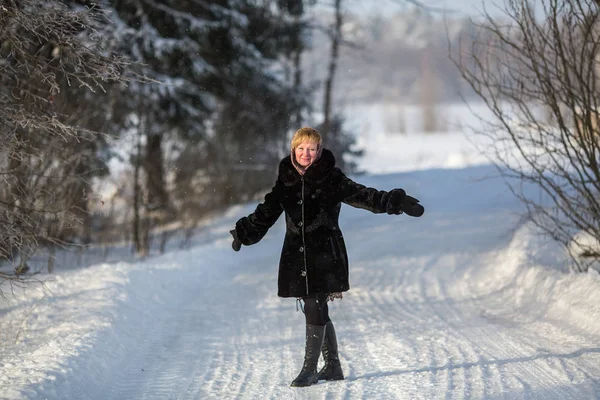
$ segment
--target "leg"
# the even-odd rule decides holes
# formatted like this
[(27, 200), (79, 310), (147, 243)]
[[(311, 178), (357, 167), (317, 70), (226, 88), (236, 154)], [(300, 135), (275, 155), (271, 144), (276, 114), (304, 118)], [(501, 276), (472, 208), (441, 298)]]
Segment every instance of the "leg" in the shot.
[(325, 326), (330, 320), (328, 314), (328, 304), (327, 306), (328, 299), (325, 294), (319, 294), (308, 297), (303, 298), (304, 302), (304, 309), (306, 321), (306, 325)]
[(306, 320), (306, 331), (305, 354), (304, 363), (301, 371), (297, 378), (290, 385), (296, 387), (308, 386), (318, 382), (317, 375), (318, 375), (317, 366), (319, 356), (325, 335), (326, 323), (323, 319), (323, 312), (326, 305), (326, 297), (318, 295), (309, 297), (303, 299), (305, 304), (304, 309)]
[(326, 332), (324, 341), (322, 347), (323, 358), (325, 362), (325, 364), (319, 372), (317, 379), (330, 381), (333, 380), (343, 380), (344, 377), (340, 361), (339, 361), (337, 340), (335, 330), (332, 322), (330, 319), (326, 326)]
[(343, 380), (344, 376), (339, 359), (337, 339), (334, 326), (328, 314), (328, 297), (322, 293), (311, 298), (305, 298), (305, 307), (306, 323), (314, 325), (325, 325), (325, 335), (321, 350), (325, 364), (319, 372), (317, 376), (317, 380)]

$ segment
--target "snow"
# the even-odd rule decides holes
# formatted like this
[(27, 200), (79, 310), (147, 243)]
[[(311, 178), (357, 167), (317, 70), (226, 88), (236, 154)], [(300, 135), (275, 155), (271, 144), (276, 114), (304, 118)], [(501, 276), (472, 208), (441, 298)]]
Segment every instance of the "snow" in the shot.
[(45, 283), (15, 293), (0, 305), (0, 399), (310, 399), (314, 398), (421, 399), (591, 399), (600, 397), (600, 277), (596, 274), (568, 274), (566, 253), (519, 220), (520, 205), (462, 131), (420, 135), (384, 135), (376, 128), (364, 131), (367, 156), (362, 167), (370, 173), (355, 178), (358, 182), (382, 189), (401, 187), (422, 201), (427, 210), (423, 217), (376, 215), (344, 205), (340, 222), (349, 249), (351, 290), (329, 307), (337, 333), (346, 381), (322, 382), (307, 388), (292, 388), (288, 385), (302, 367), (304, 322), (292, 299), (279, 299), (276, 294), (277, 268), (285, 225), (282, 217), (260, 243), (233, 253), (228, 232), (238, 218), (251, 212), (257, 204), (237, 205), (208, 225), (195, 237), (192, 247), (181, 250), (174, 242), (167, 253), (140, 260), (123, 257), (118, 261), (68, 268), (58, 263), (55, 274), (36, 276)]
[(471, 106), (470, 109), (461, 104), (453, 104), (442, 107), (437, 111), (440, 130), (424, 135), (422, 131), (422, 110), (420, 106), (391, 104), (350, 105), (345, 109), (346, 123), (349, 129), (359, 133), (356, 145), (359, 149), (364, 149), (364, 156), (361, 160), (360, 168), (370, 173), (386, 173), (437, 168), (460, 168), (488, 164), (490, 161), (485, 151), (490, 145), (489, 139), (482, 135), (472, 134), (482, 128), (481, 119), (493, 118), (491, 112), (482, 106)]

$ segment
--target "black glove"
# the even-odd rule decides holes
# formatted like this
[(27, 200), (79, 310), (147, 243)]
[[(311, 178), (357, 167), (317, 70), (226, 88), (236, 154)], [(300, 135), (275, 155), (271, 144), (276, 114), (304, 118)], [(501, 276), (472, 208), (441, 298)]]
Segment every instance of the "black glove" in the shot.
[(424, 212), (424, 207), (419, 204), (419, 200), (413, 197), (406, 195), (404, 200), (401, 206), (402, 211), (408, 215), (414, 217), (421, 217)]
[(237, 233), (238, 232), (234, 229), (230, 231), (230, 233), (233, 237), (232, 247), (234, 251), (238, 252), (241, 248), (242, 244), (238, 237)]
[(397, 215), (402, 214), (403, 210), (402, 209), (402, 205), (405, 201), (406, 195), (405, 191), (402, 189), (392, 189), (389, 193), (387, 197), (387, 202), (385, 210), (389, 214), (393, 215)]

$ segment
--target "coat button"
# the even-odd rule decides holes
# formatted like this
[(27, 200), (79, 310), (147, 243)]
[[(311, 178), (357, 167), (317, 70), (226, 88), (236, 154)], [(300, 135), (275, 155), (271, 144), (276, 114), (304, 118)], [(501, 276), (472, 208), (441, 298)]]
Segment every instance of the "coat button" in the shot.
[(301, 200), (299, 200), (298, 203), (300, 205), (304, 202)]
[(303, 270), (301, 273), (301, 276), (305, 277), (307, 275), (306, 271)]
[(299, 250), (300, 252), (304, 252), (304, 247), (300, 247)]
[(301, 220), (298, 224), (298, 226), (301, 226), (299, 227), (303, 226), (303, 222)]

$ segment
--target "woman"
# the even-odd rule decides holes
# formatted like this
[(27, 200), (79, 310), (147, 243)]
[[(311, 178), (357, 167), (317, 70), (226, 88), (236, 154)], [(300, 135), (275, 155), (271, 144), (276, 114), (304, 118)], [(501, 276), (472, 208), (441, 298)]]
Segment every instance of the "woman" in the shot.
[[(312, 128), (305, 127), (298, 130), (292, 138), (291, 153), (280, 162), (278, 177), (274, 187), (252, 214), (237, 221), (235, 229), (231, 231), (234, 250), (239, 251), (242, 244), (247, 246), (259, 242), (284, 211), (286, 219), (286, 233), (280, 260), (278, 282), (278, 296), (283, 297), (293, 297), (303, 300), (306, 323), (306, 339), (304, 363), (300, 373), (290, 386), (308, 386), (320, 380), (343, 380), (344, 376), (338, 356), (337, 341), (333, 324), (328, 315), (328, 300), (342, 297), (342, 292), (349, 290), (348, 260), (343, 237), (338, 224), (341, 202), (376, 213), (400, 214), (405, 213), (412, 216), (421, 216), (424, 211), (418, 200), (406, 195), (404, 190), (379, 191), (354, 182), (343, 174), (335, 165), (335, 158), (329, 150), (323, 148), (320, 133)], [(318, 354), (322, 351), (325, 363), (324, 367), (317, 373)]]

